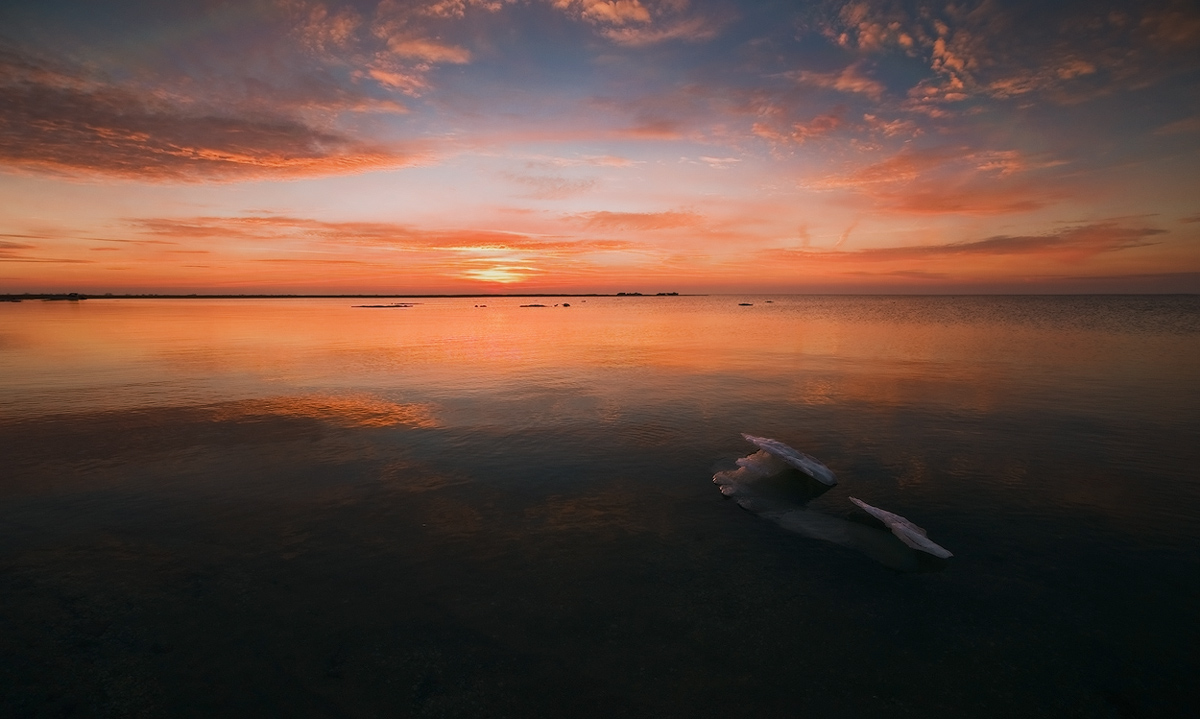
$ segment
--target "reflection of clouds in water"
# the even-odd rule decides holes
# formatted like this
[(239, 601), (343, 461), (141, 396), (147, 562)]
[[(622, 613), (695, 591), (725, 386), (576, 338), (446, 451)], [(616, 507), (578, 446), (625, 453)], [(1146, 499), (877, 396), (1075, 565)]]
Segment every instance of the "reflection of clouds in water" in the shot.
[(928, 481), (930, 474), (927, 462), (920, 455), (910, 452), (904, 452), (901, 458), (902, 469), (896, 478), (897, 485), (902, 488), (915, 487)]
[(440, 424), (433, 414), (434, 407), (430, 404), (414, 403), (398, 404), (369, 395), (357, 394), (344, 396), (320, 395), (285, 396), (243, 401), (221, 406), (215, 413), (214, 419), (218, 421), (230, 421), (258, 415), (270, 415), (319, 419), (353, 427), (378, 427), (401, 426), (421, 428), (438, 428)]
[(0, 333), (0, 350), (7, 350), (25, 346), (28, 342), (21, 336), (14, 333)]

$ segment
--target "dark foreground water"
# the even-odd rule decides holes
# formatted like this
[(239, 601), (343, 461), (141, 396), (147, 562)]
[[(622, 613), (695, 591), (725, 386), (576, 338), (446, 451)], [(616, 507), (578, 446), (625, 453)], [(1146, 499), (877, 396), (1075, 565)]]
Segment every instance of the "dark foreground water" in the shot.
[[(0, 304), (0, 715), (21, 717), (356, 716), (481, 717), (643, 716), (648, 717), (1147, 717), (1192, 715), (1200, 653), (1200, 299), (1195, 297), (1025, 298), (569, 298), (570, 307), (519, 308), (564, 300), (429, 300), (405, 309), (352, 308), (353, 300), (99, 300)], [(841, 483), (797, 509), (872, 537), (875, 549), (797, 534), (722, 497), (711, 477), (754, 449), (740, 433), (777, 438), (826, 462)], [(907, 517), (956, 556), (946, 561), (916, 556), (849, 501), (850, 495)]]

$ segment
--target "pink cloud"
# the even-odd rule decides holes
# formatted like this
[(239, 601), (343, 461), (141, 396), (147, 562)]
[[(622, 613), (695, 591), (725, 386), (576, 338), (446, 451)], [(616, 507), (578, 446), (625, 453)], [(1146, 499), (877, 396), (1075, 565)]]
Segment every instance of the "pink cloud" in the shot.
[(388, 39), (388, 49), (394, 55), (401, 58), (418, 60), (429, 63), (440, 63), (463, 64), (470, 62), (471, 54), (467, 49), (445, 44), (429, 39), (417, 37), (413, 38), (403, 38), (393, 37)]
[(921, 177), (923, 173), (943, 165), (950, 159), (961, 155), (960, 151), (952, 148), (939, 148), (930, 150), (905, 150), (887, 159), (861, 168), (847, 174), (830, 176), (809, 185), (815, 188), (829, 189), (834, 188), (848, 188), (859, 189), (875, 185), (908, 182)]
[(619, 27), (606, 29), (603, 33), (609, 39), (619, 44), (631, 46), (639, 46), (674, 40), (682, 40), (690, 42), (700, 42), (714, 38), (719, 32), (723, 23), (708, 17), (693, 17), (668, 23), (660, 27)]
[(835, 90), (841, 92), (862, 94), (876, 100), (880, 98), (885, 89), (883, 84), (860, 73), (860, 64), (856, 63), (848, 66), (839, 72), (821, 73), (806, 71), (795, 72), (791, 75), (799, 84)]
[(797, 144), (801, 144), (809, 140), (829, 134), (842, 125), (842, 113), (838, 111), (819, 115), (806, 123), (798, 122), (793, 124), (790, 139)]
[(641, 120), (635, 125), (617, 130), (616, 134), (637, 139), (656, 140), (674, 140), (682, 138), (681, 123), (677, 120), (662, 118), (646, 118)]
[(328, 52), (346, 49), (354, 43), (357, 32), (363, 23), (362, 17), (351, 8), (342, 8), (332, 12), (327, 4), (320, 2), (304, 2), (304, 0), (278, 0), (278, 5), (286, 11), (292, 18), (294, 34), (298, 36), (305, 45), (316, 52)]
[(689, 14), (689, 1), (683, 0), (550, 0), (554, 6), (599, 27), (600, 34), (617, 44), (631, 46), (641, 46), (675, 40), (698, 42), (714, 38), (728, 20), (728, 12), (722, 15)]
[(920, 136), (924, 132), (918, 125), (910, 120), (895, 119), (891, 120), (884, 120), (875, 115), (867, 113), (863, 115), (863, 119), (868, 129), (873, 132), (879, 132), (885, 137), (893, 137), (903, 135), (914, 137)]
[(594, 22), (612, 25), (625, 25), (631, 23), (648, 23), (652, 20), (649, 10), (638, 0), (552, 0), (555, 7), (574, 12), (586, 19)]

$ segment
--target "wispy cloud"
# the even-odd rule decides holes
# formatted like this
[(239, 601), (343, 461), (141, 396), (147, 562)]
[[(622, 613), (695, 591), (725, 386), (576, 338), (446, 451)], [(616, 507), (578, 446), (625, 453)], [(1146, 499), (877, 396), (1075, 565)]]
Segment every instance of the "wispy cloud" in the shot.
[(315, 128), (297, 117), (216, 111), (172, 102), (154, 93), (70, 72), (12, 52), (0, 52), (0, 163), (30, 170), (108, 175), (137, 179), (187, 181), (268, 177), (303, 177), (350, 173), (415, 164), (424, 158), (420, 153), (369, 143), (338, 132)]
[(466, 48), (445, 44), (431, 39), (419, 37), (393, 37), (388, 40), (388, 48), (390, 52), (398, 57), (418, 60), (429, 63), (440, 63), (465, 64), (471, 61), (471, 54)]
[(670, 211), (653, 213), (644, 213), (597, 211), (568, 216), (568, 219), (581, 220), (586, 228), (609, 230), (659, 230), (692, 227), (702, 222), (703, 218), (699, 215), (691, 212)]
[(904, 214), (948, 214), (989, 215), (1028, 212), (1044, 207), (1064, 197), (1064, 191), (1055, 181), (1032, 177), (1032, 171), (1056, 166), (1062, 162), (1052, 159), (1027, 157), (1015, 151), (971, 151), (962, 147), (944, 146), (922, 149), (906, 149), (883, 160), (845, 172), (826, 176), (810, 182), (808, 186), (814, 189), (845, 189), (870, 200), (875, 210)]
[(17, 263), (81, 264), (88, 264), (92, 261), (76, 258), (56, 258), (30, 254), (26, 251), (39, 249), (37, 245), (0, 240), (0, 262)]
[(621, 45), (636, 46), (649, 45), (674, 40), (681, 40), (691, 42), (700, 42), (712, 39), (718, 35), (724, 23), (717, 19), (706, 17), (694, 17), (673, 21), (657, 27), (621, 27), (605, 29), (603, 34), (611, 40)]
[(675, 140), (683, 137), (682, 124), (679, 120), (664, 118), (650, 118), (641, 118), (635, 125), (622, 128), (616, 131), (616, 135), (638, 139), (649, 140)]
[(22, 250), (32, 249), (36, 246), (30, 244), (7, 241), (0, 241), (0, 259), (7, 258), (19, 257)]
[(807, 120), (791, 122), (790, 126), (782, 126), (777, 120), (783, 113), (772, 113), (775, 121), (766, 120), (752, 124), (751, 132), (757, 136), (775, 143), (801, 145), (809, 141), (828, 136), (843, 125), (844, 108), (836, 108), (829, 112), (817, 115)]
[(234, 241), (241, 246), (249, 246), (248, 240), (255, 240), (254, 246), (271, 247), (291, 247), (285, 240), (314, 242), (331, 248), (375, 247), (394, 251), (460, 253), (517, 251), (561, 252), (625, 250), (632, 246), (623, 241), (539, 237), (515, 232), (474, 229), (431, 229), (396, 223), (376, 222), (330, 222), (301, 217), (267, 214), (244, 216), (206, 216), (186, 218), (129, 218), (127, 224), (142, 235), (179, 242), (209, 241), (214, 243)]
[(979, 240), (942, 244), (918, 245), (878, 248), (868, 248), (851, 251), (788, 250), (792, 254), (815, 260), (842, 262), (897, 262), (980, 257), (1019, 256), (1050, 256), (1069, 261), (1080, 261), (1096, 255), (1157, 244), (1152, 238), (1165, 234), (1165, 230), (1147, 227), (1128, 227), (1115, 223), (1097, 223), (1067, 228), (1051, 234), (1016, 236), (999, 235)]
[(596, 180), (592, 178), (572, 178), (555, 175), (541, 175), (505, 173), (506, 178), (531, 190), (524, 196), (533, 199), (550, 200), (563, 199), (580, 195), (586, 193), (596, 185)]
[(629, 46), (643, 46), (675, 40), (698, 42), (714, 39), (729, 19), (729, 14), (707, 14), (693, 11), (688, 0), (549, 0), (553, 6), (598, 27), (601, 35), (618, 44)]
[(883, 84), (863, 74), (861, 70), (861, 63), (854, 63), (840, 71), (824, 73), (804, 70), (788, 73), (798, 84), (834, 90), (841, 92), (863, 94), (874, 100), (879, 100), (885, 89)]
[(554, 6), (562, 9), (574, 11), (584, 18), (593, 22), (608, 25), (624, 25), (632, 23), (648, 23), (652, 20), (648, 8), (639, 0), (551, 0)]
[(1155, 130), (1155, 134), (1160, 135), (1174, 135), (1181, 134), (1200, 133), (1200, 115), (1196, 115), (1169, 123)]

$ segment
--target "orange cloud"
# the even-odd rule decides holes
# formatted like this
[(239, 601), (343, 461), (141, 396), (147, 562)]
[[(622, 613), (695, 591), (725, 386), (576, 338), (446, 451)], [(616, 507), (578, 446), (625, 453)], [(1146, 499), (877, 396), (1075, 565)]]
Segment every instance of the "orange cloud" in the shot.
[(673, 22), (661, 27), (627, 27), (608, 28), (602, 33), (609, 39), (619, 44), (631, 46), (647, 45), (672, 40), (683, 40), (691, 42), (699, 42), (711, 39), (719, 33), (722, 23), (708, 17), (694, 17)]
[(852, 188), (859, 189), (873, 185), (913, 181), (929, 170), (943, 165), (947, 160), (962, 154), (956, 150), (949, 148), (938, 148), (930, 150), (905, 150), (887, 159), (856, 170), (848, 174), (829, 176), (811, 185), (816, 188)]
[(29, 170), (110, 175), (140, 179), (190, 181), (263, 177), (303, 177), (351, 173), (416, 164), (421, 155), (371, 144), (336, 132), (315, 128), (292, 116), (241, 115), (234, 111), (215, 113), (169, 102), (158, 95), (49, 69), (29, 58), (3, 52), (0, 56), (0, 125), (8, 130), (0, 135), (0, 163)]
[(941, 147), (919, 150), (905, 150), (891, 157), (844, 174), (828, 176), (808, 184), (815, 189), (846, 189), (871, 200), (875, 209), (904, 214), (949, 214), (992, 215), (1036, 210), (1062, 198), (1065, 192), (1051, 181), (1030, 179), (1024, 176), (1031, 171), (1063, 164), (1058, 160), (1026, 157), (1015, 151), (969, 151), (963, 148)]
[(441, 63), (464, 64), (470, 62), (471, 56), (470, 52), (466, 49), (423, 38), (399, 38), (393, 37), (388, 40), (388, 49), (395, 55), (402, 58), (414, 59), (430, 63)]
[(920, 136), (924, 132), (915, 123), (909, 120), (894, 119), (889, 121), (881, 119), (874, 114), (863, 114), (863, 119), (869, 131), (881, 133), (885, 137), (893, 137), (903, 135), (914, 137)]
[(1076, 262), (1101, 254), (1157, 244), (1148, 238), (1164, 234), (1166, 230), (1144, 227), (1130, 228), (1114, 223), (1096, 223), (1064, 229), (1052, 234), (1024, 236), (996, 236), (980, 240), (936, 245), (925, 245), (862, 249), (854, 251), (820, 251), (796, 249), (784, 251), (805, 259), (828, 262), (904, 262), (975, 257), (1022, 256), (1031, 257), (1054, 257), (1064, 261)]
[(807, 121), (794, 122), (788, 127), (780, 127), (779, 119), (785, 114), (783, 110), (772, 106), (764, 114), (767, 120), (753, 123), (751, 131), (754, 135), (780, 144), (793, 143), (799, 145), (811, 140), (826, 136), (843, 125), (843, 108), (836, 108), (830, 112), (818, 115)]
[(616, 134), (637, 139), (656, 140), (674, 140), (682, 138), (681, 123), (675, 120), (667, 119), (651, 119), (643, 119), (635, 125), (618, 130)]
[(498, 11), (506, 3), (510, 3), (514, 0), (439, 0), (422, 8), (421, 12), (431, 16), (445, 18), (459, 18), (464, 17), (468, 7), (480, 8), (492, 12)]
[[(393, 223), (351, 222), (327, 222), (306, 218), (272, 215), (235, 217), (147, 218), (127, 220), (131, 226), (152, 237), (191, 241), (202, 240), (217, 241), (234, 240), (243, 246), (250, 240), (257, 240), (265, 246), (283, 245), (284, 240), (308, 240), (335, 246), (361, 246), (385, 248), (390, 250), (425, 251), (460, 254), (512, 251), (528, 251), (541, 253), (615, 251), (633, 248), (629, 243), (613, 240), (548, 239), (519, 233), (490, 230), (456, 229), (434, 230)], [(308, 260), (320, 258), (299, 257), (290, 259)]]
[(423, 73), (408, 72), (401, 69), (388, 69), (383, 65), (376, 65), (366, 69), (366, 75), (388, 88), (396, 89), (410, 95), (417, 95), (422, 91), (428, 88)]
[(584, 18), (594, 22), (615, 25), (624, 25), (630, 23), (647, 23), (651, 21), (651, 16), (648, 9), (638, 0), (552, 0), (555, 7), (566, 10), (572, 10)]
[(869, 194), (879, 202), (880, 209), (906, 214), (947, 214), (990, 215), (1029, 212), (1045, 207), (1058, 197), (1021, 186), (1004, 188), (975, 186), (964, 189), (950, 189), (939, 187), (897, 192), (877, 191)]
[(714, 38), (726, 21), (724, 17), (712, 15), (687, 15), (689, 0), (550, 0), (555, 7), (598, 26), (600, 34), (617, 44), (629, 46), (641, 46), (674, 40), (697, 42)]
[(1200, 13), (1194, 4), (1175, 0), (1148, 0), (1118, 9), (1094, 4), (1043, 4), (981, 3), (968, 9), (956, 4), (909, 6), (899, 3), (849, 2), (833, 13), (815, 9), (816, 25), (829, 39), (847, 49), (865, 53), (897, 52), (926, 60), (931, 74), (910, 87), (911, 109), (973, 98), (1007, 99), (1035, 94), (1063, 103), (1076, 103), (1120, 89), (1133, 89), (1157, 83), (1172, 74), (1194, 70), (1199, 63), (1194, 49), (1200, 34)]
[(356, 32), (363, 22), (361, 17), (352, 8), (344, 8), (332, 12), (328, 5), (319, 2), (307, 3), (302, 0), (277, 0), (279, 6), (292, 17), (293, 25), (293, 32), (309, 48), (318, 52), (325, 52), (346, 48), (354, 42)]
[(860, 64), (856, 63), (848, 66), (839, 72), (825, 73), (802, 71), (790, 74), (800, 84), (843, 92), (863, 94), (877, 101), (885, 90), (883, 84), (860, 73)]
[(815, 117), (807, 123), (793, 123), (790, 139), (797, 144), (801, 144), (811, 139), (817, 138), (828, 134), (842, 125), (842, 117), (840, 112), (836, 111)]
[(586, 227), (590, 229), (625, 230), (651, 230), (672, 229), (695, 226), (701, 222), (703, 218), (695, 213), (670, 211), (655, 213), (640, 213), (597, 211), (570, 216), (584, 221)]
[(92, 261), (87, 260), (68, 258), (54, 258), (31, 255), (24, 251), (29, 250), (35, 250), (39, 247), (28, 243), (0, 240), (0, 262), (19, 263), (31, 263), (88, 264)]

